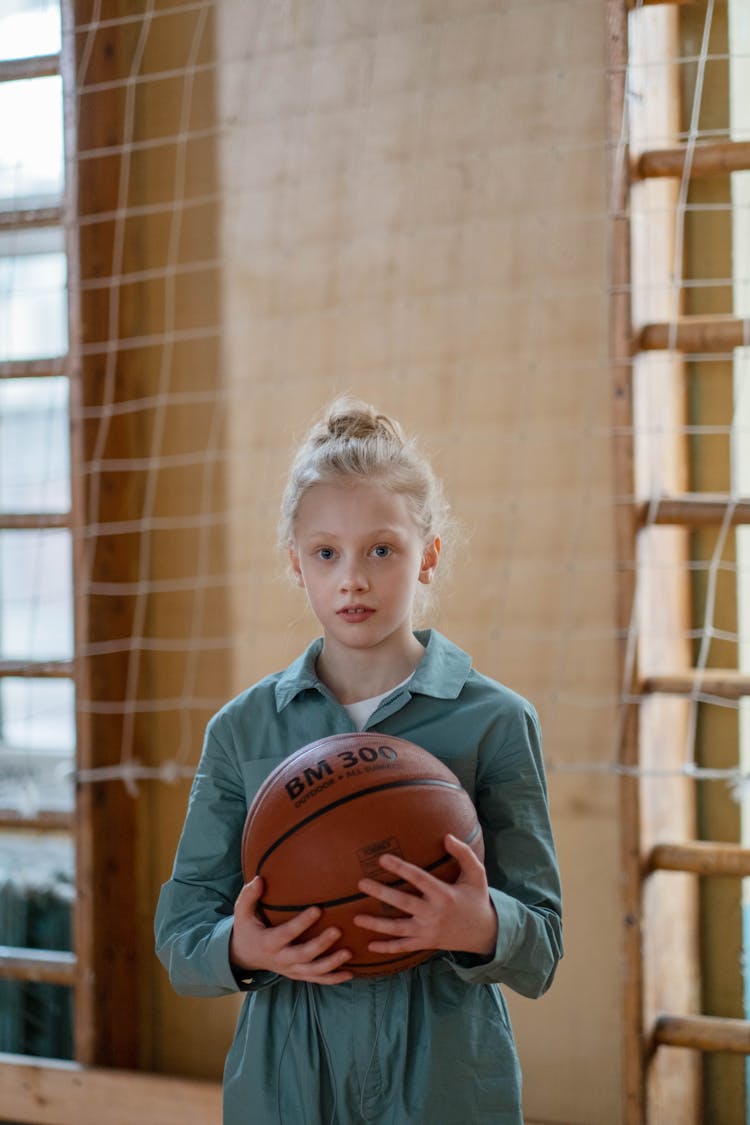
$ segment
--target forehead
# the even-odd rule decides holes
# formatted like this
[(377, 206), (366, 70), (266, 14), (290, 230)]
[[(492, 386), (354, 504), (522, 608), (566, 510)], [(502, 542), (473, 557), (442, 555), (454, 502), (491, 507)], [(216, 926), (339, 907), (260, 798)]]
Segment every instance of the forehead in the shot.
[(311, 486), (303, 495), (298, 506), (295, 527), (297, 535), (313, 534), (326, 531), (332, 534), (365, 533), (369, 530), (381, 531), (391, 529), (404, 535), (419, 534), (405, 495), (394, 492), (379, 482), (353, 481), (321, 483)]

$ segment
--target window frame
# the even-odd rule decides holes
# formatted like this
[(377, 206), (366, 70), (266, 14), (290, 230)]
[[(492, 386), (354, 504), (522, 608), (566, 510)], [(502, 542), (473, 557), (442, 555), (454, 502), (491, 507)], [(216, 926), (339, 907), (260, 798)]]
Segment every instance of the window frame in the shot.
[[(60, 226), (64, 232), (68, 268), (67, 291), (68, 321), (68, 348), (66, 353), (55, 357), (0, 361), (0, 380), (66, 377), (71, 387), (76, 353), (75, 321), (71, 313), (71, 299), (76, 290), (74, 260), (70, 258), (72, 189), (65, 175), (61, 202), (57, 205), (41, 204), (35, 207), (0, 210), (0, 233)], [(75, 952), (4, 947), (0, 954), (0, 979), (61, 985), (76, 990), (80, 973)], [(64, 4), (61, 4), (61, 50), (57, 53), (0, 61), (0, 83), (60, 76), (63, 86), (63, 134), (64, 152), (69, 153), (70, 139), (67, 134), (70, 117), (66, 105)], [(75, 812), (42, 809), (34, 814), (22, 814), (10, 808), (0, 808), (0, 829), (13, 831), (74, 834)], [(75, 662), (73, 658), (54, 660), (12, 659), (0, 660), (0, 677), (47, 679), (61, 678), (76, 683)], [(73, 513), (66, 511), (0, 513), (0, 531), (46, 530), (64, 528), (73, 533)]]
[[(0, 661), (0, 676), (14, 675), (72, 678), (76, 697), (76, 773), (119, 764), (123, 715), (110, 713), (106, 703), (117, 698), (122, 681), (107, 662), (87, 655), (93, 630), (97, 636), (127, 636), (128, 612), (117, 599), (104, 619), (100, 612), (94, 622), (87, 583), (132, 566), (132, 547), (123, 543), (102, 551), (86, 530), (97, 519), (85, 467), (92, 454), (92, 437), (83, 422), (86, 406), (96, 402), (101, 348), (87, 348), (86, 323), (94, 340), (99, 319), (95, 292), (82, 299), (81, 261), (94, 273), (96, 254), (107, 252), (105, 237), (83, 238), (79, 192), (80, 134), (86, 149), (95, 151), (109, 131), (117, 129), (119, 109), (114, 91), (101, 94), (96, 121), (79, 122), (79, 95), (76, 78), (85, 39), (75, 28), (88, 25), (90, 16), (85, 0), (61, 0), (61, 53), (0, 63), (0, 81), (60, 74), (63, 88), (65, 175), (61, 206), (0, 212), (0, 229), (59, 224), (64, 228), (67, 260), (68, 354), (53, 359), (0, 362), (0, 378), (66, 376), (69, 382), (71, 505), (67, 513), (22, 513), (0, 517), (0, 528), (29, 529), (66, 527), (71, 532), (73, 548), (73, 627), (75, 651), (72, 661)], [(75, 1064), (136, 1069), (139, 1064), (136, 937), (135, 804), (121, 779), (77, 784), (74, 811), (23, 817), (0, 809), (0, 827), (22, 831), (71, 832), (75, 846), (76, 892), (73, 923), (74, 951), (0, 950), (0, 978), (66, 985), (73, 990)], [(106, 81), (117, 60), (117, 35), (105, 28), (103, 35), (111, 37), (111, 51), (105, 45), (88, 60), (87, 81)], [(97, 203), (104, 211), (116, 207), (119, 176), (118, 157), (114, 155), (96, 181), (101, 190)], [(108, 496), (106, 509), (116, 517), (128, 507), (127, 495), (114, 501)]]

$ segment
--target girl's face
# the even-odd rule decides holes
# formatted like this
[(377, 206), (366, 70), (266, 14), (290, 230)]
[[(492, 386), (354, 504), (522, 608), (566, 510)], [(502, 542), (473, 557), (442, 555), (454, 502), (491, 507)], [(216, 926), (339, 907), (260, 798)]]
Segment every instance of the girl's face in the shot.
[(425, 545), (410, 513), (407, 498), (378, 483), (355, 480), (314, 485), (303, 496), (297, 511), (294, 546), (290, 550), (291, 565), (299, 583), (304, 587), (314, 613), (322, 625), (327, 643), (354, 649), (368, 649), (412, 644), (412, 611), (418, 582), (430, 583), (439, 558), (440, 542), (436, 537)]

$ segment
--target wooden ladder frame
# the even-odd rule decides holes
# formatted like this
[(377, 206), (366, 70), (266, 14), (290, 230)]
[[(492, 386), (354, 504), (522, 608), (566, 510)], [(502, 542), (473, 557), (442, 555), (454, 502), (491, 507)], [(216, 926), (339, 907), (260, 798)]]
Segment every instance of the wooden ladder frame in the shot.
[[(672, 309), (667, 318), (637, 323), (638, 255), (631, 203), (639, 184), (682, 177), (689, 153), (684, 145), (641, 152), (631, 160), (629, 130), (624, 129), (630, 50), (628, 40), (629, 10), (642, 3), (608, 0), (611, 171), (611, 278), (610, 329), (616, 494), (619, 498), (616, 520), (622, 716), (619, 745), (623, 929), (624, 1119), (626, 1125), (642, 1125), (652, 1120), (653, 1086), (659, 1086), (662, 1101), (669, 1097), (671, 1120), (701, 1121), (699, 1052), (726, 1051), (750, 1055), (750, 1022), (709, 1017), (697, 1013), (699, 973), (697, 951), (684, 941), (667, 970), (676, 995), (683, 995), (685, 1011), (665, 1015), (654, 1002), (653, 957), (658, 958), (659, 939), (668, 935), (651, 887), (661, 872), (675, 872), (684, 893), (682, 909), (695, 910), (694, 876), (750, 876), (750, 848), (695, 840), (690, 828), (691, 814), (682, 783), (675, 802), (664, 802), (655, 816), (654, 787), (645, 775), (654, 764), (653, 726), (682, 725), (690, 702), (700, 698), (737, 700), (750, 694), (750, 678), (733, 669), (696, 669), (685, 666), (672, 646), (672, 663), (659, 667), (641, 643), (633, 653), (635, 613), (663, 612), (654, 600), (661, 595), (667, 600), (666, 614), (679, 615), (681, 594), (673, 577), (671, 590), (648, 575), (655, 527), (675, 529), (666, 549), (675, 568), (690, 528), (720, 526), (728, 514), (729, 497), (686, 492), (679, 484), (685, 468), (677, 457), (662, 470), (663, 493), (653, 497), (638, 497), (639, 415), (634, 396), (634, 371), (653, 351), (672, 356), (671, 406), (680, 413), (682, 356), (692, 353), (720, 354), (750, 341), (750, 323), (734, 317), (685, 317)], [(690, 155), (689, 174), (693, 178), (750, 169), (750, 143), (724, 143), (697, 146)], [(679, 772), (685, 743), (680, 738), (662, 739), (660, 766)], [(750, 523), (750, 497), (732, 505), (731, 525)], [(671, 653), (666, 642), (659, 655)], [(662, 1048), (690, 1048), (680, 1053)]]

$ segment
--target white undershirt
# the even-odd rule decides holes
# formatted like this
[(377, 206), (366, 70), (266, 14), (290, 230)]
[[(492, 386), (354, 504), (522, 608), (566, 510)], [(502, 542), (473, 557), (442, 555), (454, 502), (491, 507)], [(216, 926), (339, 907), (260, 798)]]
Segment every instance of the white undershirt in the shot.
[(400, 683), (383, 693), (367, 699), (344, 705), (355, 724), (357, 730), (361, 731), (371, 716), (383, 700), (408, 683), (411, 678), (411, 675)]

